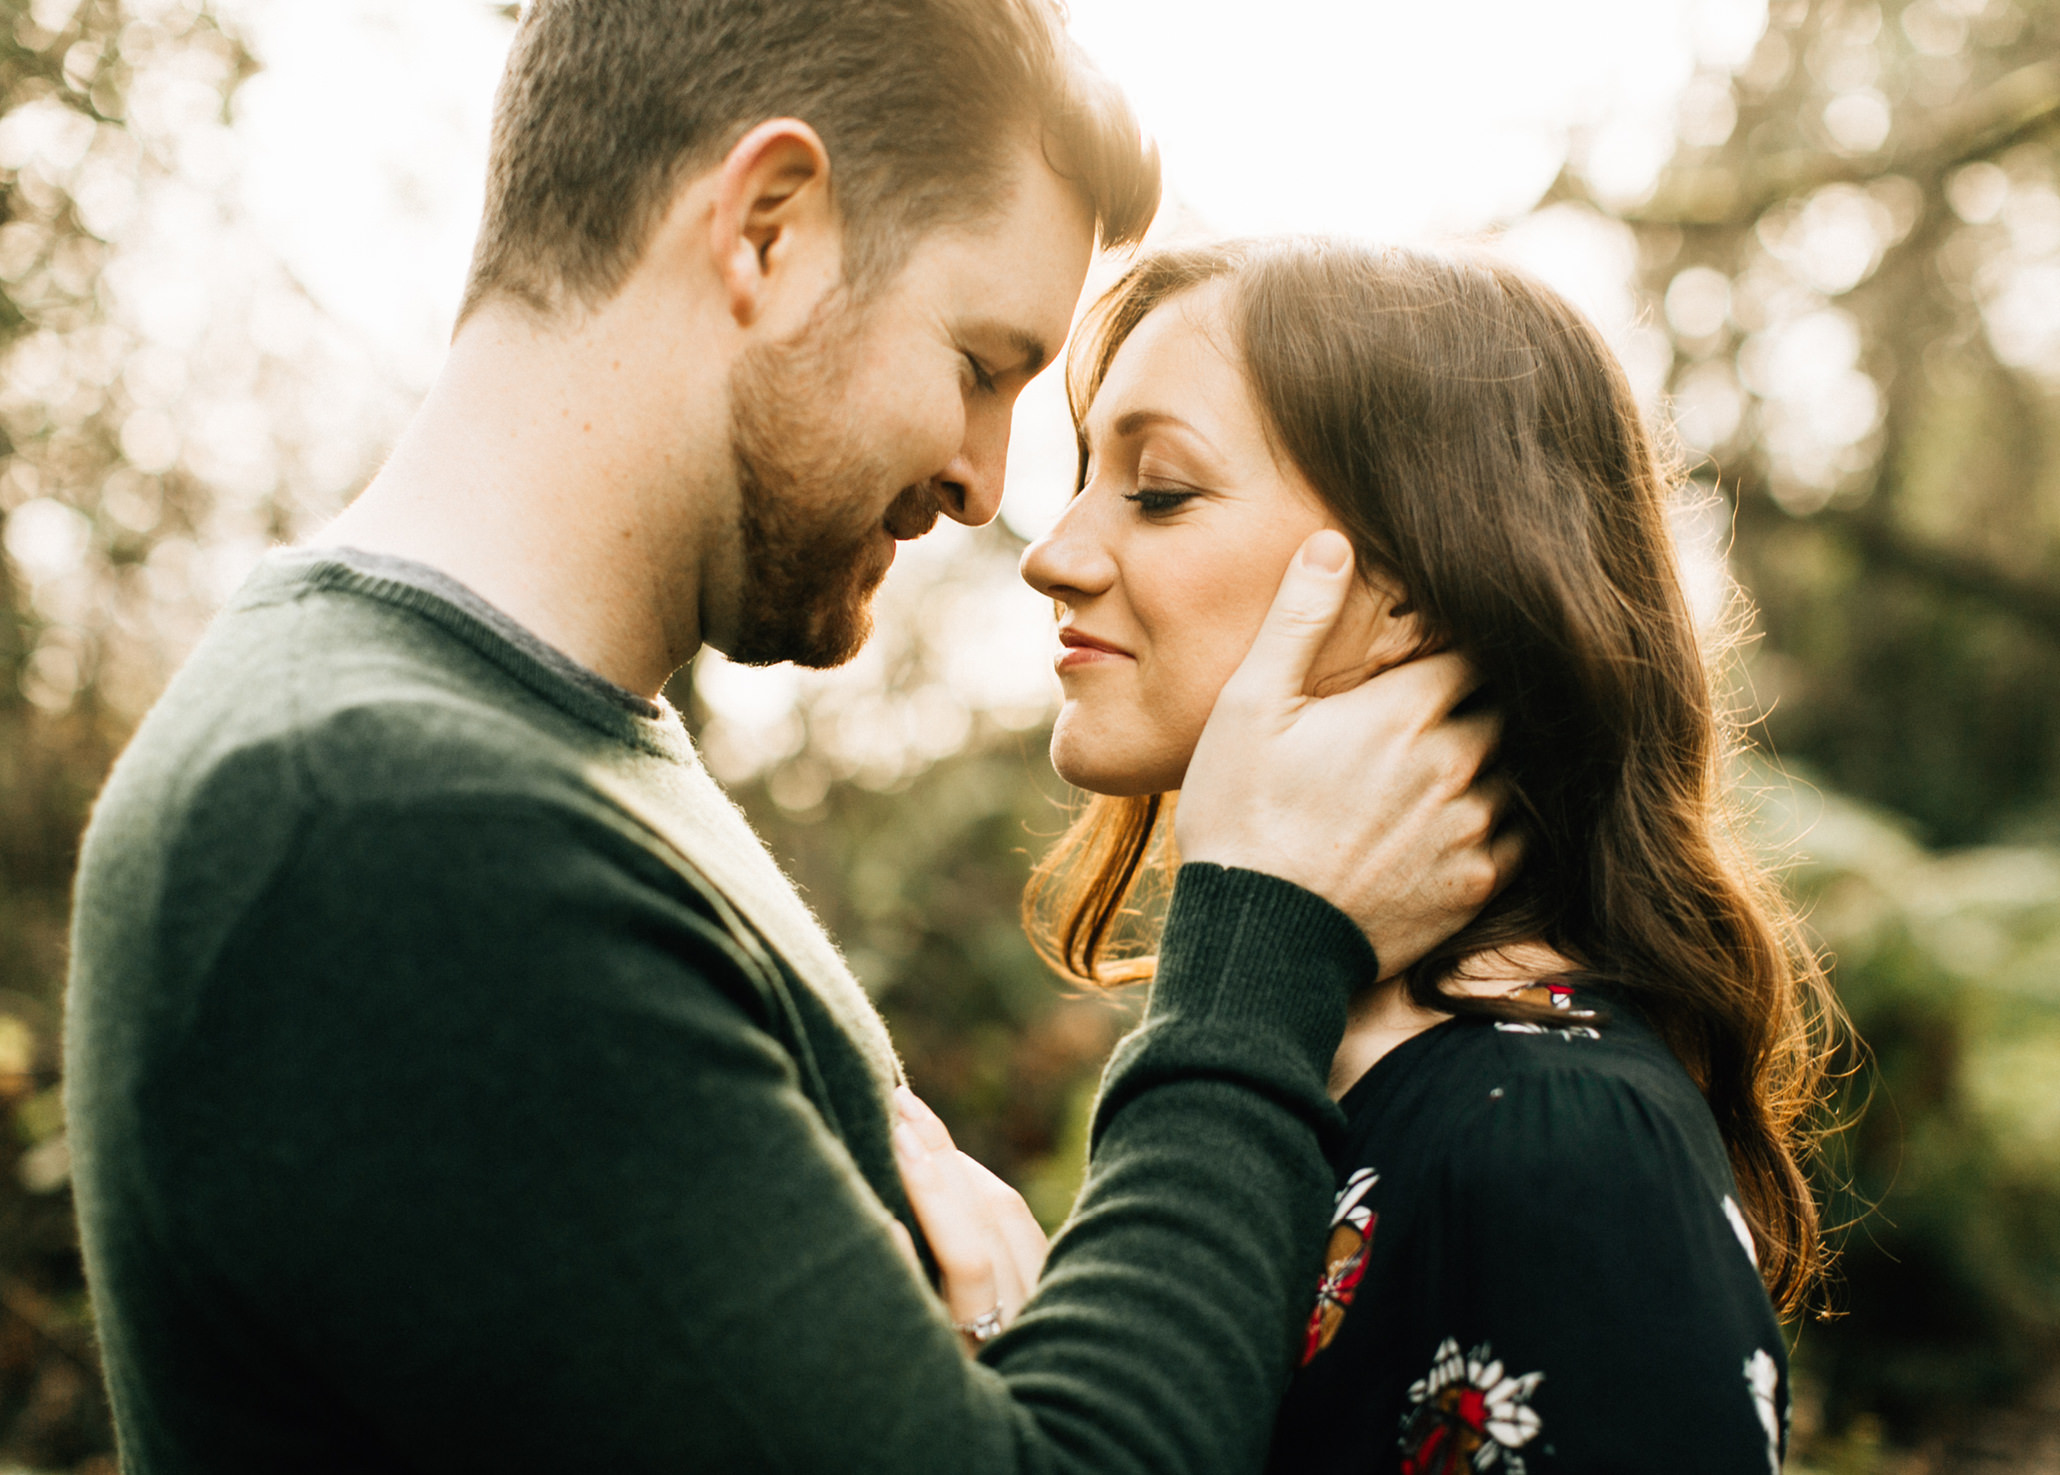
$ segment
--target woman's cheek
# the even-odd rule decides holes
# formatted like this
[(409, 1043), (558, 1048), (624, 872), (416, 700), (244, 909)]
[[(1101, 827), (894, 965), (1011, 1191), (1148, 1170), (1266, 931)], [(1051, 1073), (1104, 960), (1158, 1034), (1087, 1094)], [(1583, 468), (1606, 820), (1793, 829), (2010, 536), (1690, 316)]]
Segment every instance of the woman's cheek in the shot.
[(1158, 764), (1167, 776), (1166, 788), (1177, 788), (1221, 692), (1242, 661), (1257, 630), (1246, 632), (1240, 622), (1197, 629), (1154, 673), (1146, 703), (1156, 740)]

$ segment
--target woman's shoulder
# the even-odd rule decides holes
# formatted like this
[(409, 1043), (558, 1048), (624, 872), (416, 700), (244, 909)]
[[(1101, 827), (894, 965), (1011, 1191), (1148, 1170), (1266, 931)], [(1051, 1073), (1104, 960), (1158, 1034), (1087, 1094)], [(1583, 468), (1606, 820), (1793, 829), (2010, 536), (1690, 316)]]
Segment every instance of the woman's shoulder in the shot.
[(1550, 1002), (1554, 1017), (1536, 1022), (1462, 1018), (1441, 1026), (1435, 1047), (1409, 1062), (1381, 1133), (1417, 1135), (1443, 1175), (1458, 1185), (1497, 1196), (1534, 1194), (1541, 1185), (1608, 1185), (1612, 1190), (1635, 1183), (1645, 1192), (1667, 1181), (1726, 1196), (1732, 1192), (1728, 1158), (1709, 1106), (1679, 1061), (1622, 997), (1583, 990), (1540, 988), (1538, 1002)]
[(1675, 1055), (1622, 997), (1583, 995), (1569, 1016), (1591, 1009), (1595, 1018), (1554, 1026), (1483, 1021), (1475, 1030), (1477, 1052), (1504, 1078), (1480, 1096), (1474, 1110), (1455, 1117), (1447, 1167), (1457, 1179), (1491, 1198), (1515, 1193), (1532, 1202), (1549, 1187), (1563, 1199), (1583, 1193), (1619, 1207), (1671, 1198), (1730, 1199), (1736, 1193), (1727, 1151), (1708, 1102)]
[(1700, 1093), (1682, 1065), (1624, 993), (1551, 984), (1525, 990), (1515, 998), (1551, 1010), (1544, 1021), (1471, 1020), (1473, 1047), (1511, 1077), (1540, 1085), (1580, 1082), (1615, 1082), (1628, 1089), (1670, 1098), (1685, 1096), (1701, 1101)]

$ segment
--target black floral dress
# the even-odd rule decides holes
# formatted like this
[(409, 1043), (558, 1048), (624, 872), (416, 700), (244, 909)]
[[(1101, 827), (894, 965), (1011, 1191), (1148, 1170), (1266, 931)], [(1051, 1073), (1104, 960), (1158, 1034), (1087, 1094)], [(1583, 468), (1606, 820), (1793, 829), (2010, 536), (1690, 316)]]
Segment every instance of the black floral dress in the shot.
[(1673, 1056), (1621, 1000), (1555, 985), (1528, 992), (1564, 1011), (1563, 1028), (1453, 1018), (1395, 1048), (1348, 1091), (1337, 1203), (1299, 1369), (1280, 1412), (1269, 1468), (1278, 1475), (1423, 1475), (1647, 1472), (1780, 1475), (1788, 1402), (1786, 1344), (1763, 1287), (1720, 1135), (1702, 1097)]

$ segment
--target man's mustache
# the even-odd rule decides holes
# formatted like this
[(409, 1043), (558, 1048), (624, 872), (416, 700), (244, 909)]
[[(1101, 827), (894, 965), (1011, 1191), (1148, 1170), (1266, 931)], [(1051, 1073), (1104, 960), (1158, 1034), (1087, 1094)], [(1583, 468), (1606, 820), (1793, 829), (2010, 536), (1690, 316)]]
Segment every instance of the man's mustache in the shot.
[(886, 529), (896, 540), (907, 541), (922, 537), (933, 528), (941, 515), (942, 507), (941, 497), (934, 481), (907, 487), (886, 510), (883, 520)]

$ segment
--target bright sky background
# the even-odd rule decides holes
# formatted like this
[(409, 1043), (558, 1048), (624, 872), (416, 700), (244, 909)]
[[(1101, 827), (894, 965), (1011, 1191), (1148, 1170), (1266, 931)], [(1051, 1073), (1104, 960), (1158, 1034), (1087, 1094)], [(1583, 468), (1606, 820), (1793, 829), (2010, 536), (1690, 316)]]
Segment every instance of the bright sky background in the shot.
[[(1317, 229), (1412, 241), (1475, 231), (1523, 213), (1554, 176), (1571, 140), (1626, 190), (1649, 176), (1671, 149), (1674, 101), (1699, 65), (1730, 66), (1746, 56), (1765, 24), (1765, 0), (1263, 0), (1073, 0), (1073, 33), (1130, 94), (1163, 148), (1171, 192), (1212, 228), (1232, 233)], [(268, 239), (322, 303), (380, 343), (397, 375), (421, 385), (432, 375), (456, 301), (476, 216), (492, 93), (510, 29), (482, 0), (232, 0), (265, 69), (240, 96), (245, 202)]]

